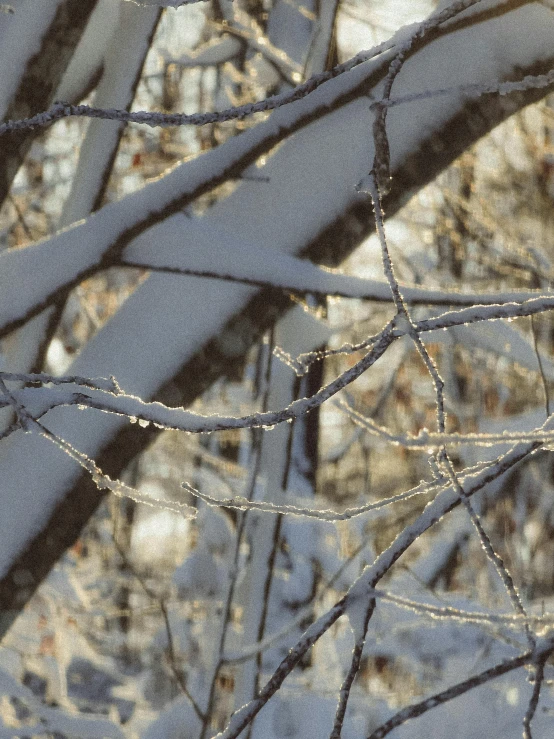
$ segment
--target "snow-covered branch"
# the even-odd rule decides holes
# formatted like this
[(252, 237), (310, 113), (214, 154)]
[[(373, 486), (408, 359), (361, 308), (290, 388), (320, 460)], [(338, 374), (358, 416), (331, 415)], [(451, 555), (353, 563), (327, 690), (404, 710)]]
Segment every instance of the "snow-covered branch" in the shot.
[(525, 665), (532, 665), (544, 656), (549, 656), (554, 648), (552, 639), (544, 639), (535, 650), (529, 651), (486, 670), (442, 692), (398, 712), (384, 724), (369, 735), (368, 739), (381, 739), (390, 733), (393, 729), (409, 720), (417, 717), (475, 688)]
[[(457, 490), (450, 486), (429, 503), (413, 523), (405, 527), (390, 546), (378, 557), (372, 565), (367, 567), (343, 598), (310, 626), (299, 641), (289, 650), (288, 654), (255, 699), (234, 713), (225, 730), (217, 735), (217, 739), (236, 739), (240, 733), (254, 718), (280, 687), (302, 657), (313, 645), (338, 619), (344, 613), (365, 608), (377, 583), (389, 570), (396, 561), (423, 533), (434, 525), (447, 513), (461, 503)], [(496, 464), (489, 469), (471, 476), (464, 484), (465, 495), (471, 496), (537, 450), (540, 445), (536, 443), (529, 445), (518, 445), (500, 458)], [(531, 661), (533, 653), (526, 653), (521, 665)]]
[[(521, 559), (531, 563), (538, 540), (531, 514), (549, 521), (550, 507), (525, 499), (527, 482), (502, 490), (503, 481), (520, 463), (539, 464), (554, 442), (549, 396), (554, 373), (547, 322), (554, 303), (546, 238), (519, 235), (495, 225), (470, 173), (457, 194), (444, 191), (431, 219), (386, 223), (418, 191), (497, 124), (554, 88), (554, 15), (547, 5), (525, 0), (458, 0), (338, 66), (330, 45), (344, 8), (332, 2), (321, 8), (278, 0), (253, 12), (215, 3), (214, 10), (180, 9), (178, 0), (144, 2), (150, 10), (101, 1), (70, 66), (60, 88), (71, 102), (50, 105), (62, 74), (56, 73), (43, 105), (21, 107), (0, 126), (6, 148), (62, 119), (93, 118), (88, 123), (65, 120), (36, 141), (37, 173), (24, 163), (4, 218), (17, 217), (0, 257), (0, 463), (4, 508), (0, 523), (0, 628), (3, 634), (107, 493), (161, 509), (140, 545), (149, 559), (154, 538), (168, 521), (188, 539), (181, 563), (163, 596), (147, 585), (148, 609), (156, 602), (166, 624), (155, 645), (180, 696), (145, 729), (138, 719), (121, 730), (158, 738), (187, 727), (203, 738), (231, 717), (220, 737), (237, 737), (271, 699), (252, 729), (252, 737), (297, 731), (284, 696), (280, 719), (275, 694), (299, 664), (307, 670), (305, 684), (317, 685), (322, 662), (316, 649), (310, 664), (305, 655), (324, 635), (350, 638), (345, 616), (354, 631), (352, 658), (324, 666), (336, 679), (338, 703), (325, 697), (334, 739), (346, 736), (358, 696), (353, 691), (358, 670), (392, 661), (378, 631), (390, 610), (402, 624), (482, 630), (493, 640), (489, 664), (496, 664), (514, 644), (517, 658), (435, 695), (387, 721), (380, 704), (376, 735), (524, 664), (536, 677), (523, 720), (529, 735), (544, 681), (544, 664), (553, 646), (540, 632), (554, 623), (552, 614), (525, 607), (522, 570), (511, 576), (501, 558), (488, 507), (499, 489), (517, 511), (506, 525), (524, 529)], [(517, 613), (491, 612), (467, 601), (428, 602), (423, 590), (455, 581), (465, 556), (475, 556), (471, 522)], [(343, 274), (336, 268), (376, 227), (382, 256), (381, 280)], [(551, 161), (530, 135), (515, 159), (538, 158), (536, 209), (551, 196)], [(60, 130), (84, 137), (77, 164), (52, 152)], [(216, 390), (203, 404), (188, 409), (222, 375), (247, 378), (239, 391), (233, 384), (220, 407)], [(55, 217), (38, 222), (34, 187), (51, 200), (68, 198)], [(405, 553), (419, 593), (411, 597), (398, 561)], [(136, 618), (130, 594), (117, 601), (117, 620)], [(530, 340), (513, 319), (539, 315)], [(70, 173), (72, 186), (48, 194), (52, 178)], [(135, 506), (121, 507), (130, 548)], [(364, 245), (369, 275), (375, 276), (375, 242)], [(187, 43), (166, 32), (170, 20), (178, 17)], [(162, 60), (149, 53), (156, 27), (164, 50)], [(26, 55), (42, 36), (34, 27), (24, 39)], [(491, 418), (473, 418), (474, 393)], [(181, 130), (126, 129), (127, 122)], [(21, 0), (9, 25), (32, 6)], [(515, 366), (526, 391), (513, 392)], [(160, 176), (164, 162), (184, 159)], [(547, 493), (549, 475), (536, 474)], [(115, 299), (103, 305), (104, 285)], [(533, 646), (522, 655), (521, 635)], [(174, 593), (185, 600), (170, 611)], [(175, 448), (180, 463), (165, 463)], [(381, 304), (357, 308), (357, 299)], [(0, 29), (14, 55), (14, 40)], [(52, 234), (29, 244), (35, 234)], [(376, 589), (386, 575), (387, 590)]]

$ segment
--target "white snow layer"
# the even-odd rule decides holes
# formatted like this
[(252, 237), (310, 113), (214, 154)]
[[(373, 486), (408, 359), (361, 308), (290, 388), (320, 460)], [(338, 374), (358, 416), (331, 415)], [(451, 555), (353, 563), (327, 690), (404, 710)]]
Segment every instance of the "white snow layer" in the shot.
[[(353, 186), (365, 175), (372, 160), (371, 123), (367, 98), (362, 98), (297, 132), (268, 157), (264, 167), (250, 169), (269, 178), (268, 182), (242, 181), (232, 196), (214, 206), (203, 219), (207, 239), (212, 238), (219, 253), (226, 253), (229, 241), (292, 255), (358, 198)], [(177, 197), (188, 192), (240, 159), (251, 147), (317, 104), (329, 103), (338, 92), (354, 86), (380, 62), (370, 62), (320, 88), (308, 98), (274, 112), (268, 120), (214, 150), (180, 166), (138, 192), (39, 244), (0, 255), (0, 325), (20, 317), (63, 284), (97, 262), (106, 249), (127, 229), (159, 213)], [(147, 399), (210, 338), (218, 335), (229, 317), (240, 310), (254, 292), (253, 288), (189, 277), (155, 274), (148, 278), (85, 348), (69, 371), (87, 376), (116, 376), (125, 390)], [(515, 66), (524, 66), (551, 54), (554, 31), (554, 15), (546, 8), (536, 3), (433, 42), (408, 62), (395, 84), (395, 94), (488, 80), (508, 75)], [(2, 516), (0, 520), (0, 571), (4, 572), (33, 535), (44, 525), (57, 501), (66, 493), (79, 471), (75, 463), (42, 437), (17, 432), (0, 445)], [(461, 101), (449, 96), (392, 108), (389, 117), (392, 162), (397, 165), (422, 139), (453, 115)], [(51, 411), (46, 420), (48, 426), (90, 456), (96, 456), (123, 422), (103, 414), (83, 413), (75, 407)], [(159, 234), (150, 233), (153, 255), (160, 246)], [(186, 250), (187, 222), (182, 218), (183, 246)], [(33, 288), (22, 289), (32, 274)], [(228, 347), (229, 352), (241, 352), (243, 347)]]

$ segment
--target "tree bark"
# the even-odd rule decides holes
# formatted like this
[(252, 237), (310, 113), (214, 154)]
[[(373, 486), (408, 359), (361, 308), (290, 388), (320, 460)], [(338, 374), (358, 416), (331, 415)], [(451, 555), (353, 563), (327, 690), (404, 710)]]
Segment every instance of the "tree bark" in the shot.
[[(59, 5), (49, 28), (45, 29), (40, 48), (28, 61), (17, 90), (6, 111), (5, 120), (15, 120), (31, 116), (46, 109), (52, 104), (54, 94), (69, 63), (94, 8), (98, 0), (64, 0)], [(0, 149), (0, 205), (4, 202), (16, 174), (38, 131), (27, 129), (5, 138)]]
[[(386, 216), (392, 216), (421, 188), (430, 182), (470, 146), (512, 114), (549, 93), (552, 89), (545, 88), (507, 96), (487, 95), (468, 103), (437, 133), (421, 142), (419, 149), (405, 160), (393, 174), (393, 187), (384, 202)], [(27, 545), (0, 581), (0, 634), (4, 635), (28, 600), (56, 562), (78, 538), (83, 528), (104, 497), (105, 492), (98, 490), (88, 475), (83, 474), (76, 485), (65, 496), (53, 511), (47, 524)], [(212, 337), (196, 355), (182, 367), (176, 375), (157, 392), (156, 399), (169, 404), (188, 405), (201, 394), (219, 377), (232, 374), (246, 352), (278, 318), (293, 305), (287, 294), (277, 289), (261, 289), (250, 301), (245, 310), (231, 318), (221, 334)], [(330, 265), (339, 264), (373, 231), (374, 223), (369, 204), (358, 203), (321, 231), (305, 250), (305, 256), (319, 263)], [(111, 477), (118, 477), (128, 464), (154, 440), (158, 432), (151, 427), (144, 429), (129, 424), (104, 449), (97, 460), (100, 467)], [(540, 74), (551, 68), (554, 58), (525, 70), (525, 74)]]

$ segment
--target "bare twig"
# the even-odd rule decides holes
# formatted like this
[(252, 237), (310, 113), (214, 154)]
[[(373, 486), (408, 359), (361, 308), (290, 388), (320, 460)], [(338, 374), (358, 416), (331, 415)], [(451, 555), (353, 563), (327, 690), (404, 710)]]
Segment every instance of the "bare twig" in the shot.
[[(355, 582), (347, 594), (328, 611), (311, 625), (277, 668), (258, 696), (234, 713), (225, 730), (217, 735), (217, 739), (235, 739), (279, 689), (284, 681), (304, 655), (335, 622), (346, 612), (350, 602), (356, 601), (361, 597), (365, 601), (371, 597), (371, 592), (377, 582), (383, 577), (406, 550), (426, 531), (451, 510), (461, 503), (458, 492), (450, 487), (432, 501), (414, 522), (406, 526), (393, 542)], [(518, 445), (504, 456), (490, 469), (477, 473), (465, 490), (469, 497), (539, 449), (540, 444)], [(526, 657), (521, 664), (526, 663)]]
[(137, 580), (148, 597), (156, 603), (162, 615), (168, 644), (167, 651), (168, 664), (174, 677), (182, 692), (187, 698), (200, 721), (205, 721), (205, 716), (198, 704), (188, 689), (186, 683), (186, 679), (178, 665), (173, 636), (167, 605), (164, 599), (152, 590), (142, 575), (134, 566), (128, 557), (124, 549), (119, 543), (114, 533), (113, 540), (118, 553), (126, 567), (133, 575)]
[(525, 665), (533, 664), (536, 659), (546, 660), (552, 651), (552, 645), (551, 640), (545, 640), (537, 649), (526, 652), (518, 657), (508, 660), (493, 667), (427, 699), (402, 710), (369, 735), (368, 739), (382, 739), (394, 729), (409, 720), (417, 717), (436, 707), (445, 703), (475, 688)]
[(538, 343), (537, 331), (533, 313), (531, 315), (531, 326), (533, 339), (533, 343), (541, 377), (545, 399), (546, 418), (551, 415), (550, 397), (547, 378), (545, 374), (542, 357)]
[(523, 739), (532, 739), (531, 723), (537, 708), (544, 679), (544, 670), (546, 662), (552, 652), (545, 652), (544, 654), (538, 655), (536, 659), (533, 663), (534, 671), (534, 679), (532, 695), (531, 695), (526, 713), (523, 720)]

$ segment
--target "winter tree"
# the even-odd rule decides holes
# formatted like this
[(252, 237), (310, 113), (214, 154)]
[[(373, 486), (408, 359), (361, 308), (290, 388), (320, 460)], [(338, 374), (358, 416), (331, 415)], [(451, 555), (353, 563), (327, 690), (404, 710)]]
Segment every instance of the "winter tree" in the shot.
[(550, 1), (504, 0), (368, 4), (333, 0), (212, 0), (208, 4), (177, 0), (16, 0), (0, 7), (1, 65), (0, 443), (1, 736), (300, 737), (549, 736), (552, 731), (552, 503), (551, 327), (553, 161), (554, 9)]

